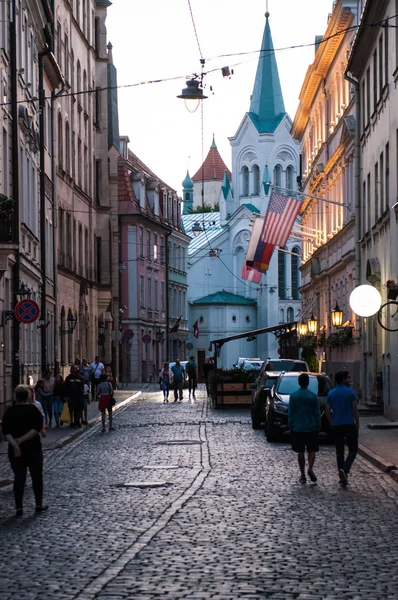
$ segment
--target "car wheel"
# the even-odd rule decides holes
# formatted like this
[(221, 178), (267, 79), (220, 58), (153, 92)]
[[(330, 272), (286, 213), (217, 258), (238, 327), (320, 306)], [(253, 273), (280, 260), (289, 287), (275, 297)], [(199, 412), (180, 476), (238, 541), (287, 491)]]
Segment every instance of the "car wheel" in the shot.
[(267, 442), (273, 442), (277, 441), (278, 437), (273, 427), (269, 424), (267, 424), (267, 426), (265, 430), (265, 434), (266, 436)]
[(257, 430), (261, 428), (261, 422), (257, 417), (253, 417), (252, 415), (252, 428), (255, 430)]

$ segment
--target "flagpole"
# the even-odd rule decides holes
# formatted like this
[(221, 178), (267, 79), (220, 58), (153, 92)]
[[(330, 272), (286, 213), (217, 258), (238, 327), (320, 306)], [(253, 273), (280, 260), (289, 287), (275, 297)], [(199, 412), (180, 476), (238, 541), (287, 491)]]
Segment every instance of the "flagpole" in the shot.
[(284, 188), (280, 186), (270, 185), (271, 191), (272, 189), (279, 190), (290, 193), (291, 194), (297, 196), (297, 195), (304, 196), (304, 200), (307, 197), (318, 200), (324, 202), (347, 208), (351, 211), (351, 208), (348, 204), (331, 200), (317, 196), (296, 190), (292, 190), (287, 188)]

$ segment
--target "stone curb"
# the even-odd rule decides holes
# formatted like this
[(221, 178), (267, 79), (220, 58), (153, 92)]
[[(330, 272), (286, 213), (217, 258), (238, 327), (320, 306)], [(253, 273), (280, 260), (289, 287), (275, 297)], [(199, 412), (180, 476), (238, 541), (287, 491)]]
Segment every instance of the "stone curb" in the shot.
[(379, 469), (385, 473), (390, 475), (395, 481), (398, 481), (398, 477), (397, 466), (385, 460), (379, 455), (368, 448), (362, 444), (359, 444), (358, 451), (359, 455), (360, 455), (366, 459)]
[[(54, 445), (52, 449), (56, 450), (61, 448), (73, 441), (92, 427), (101, 420), (101, 414), (97, 416), (92, 418), (88, 422), (88, 426), (79, 429), (62, 438)], [(117, 412), (121, 408), (127, 404), (140, 395), (141, 395), (142, 391), (138, 391), (133, 394), (127, 398), (117, 403), (113, 408), (113, 412)], [(0, 482), (0, 488), (12, 484), (14, 480), (8, 479), (2, 479)]]

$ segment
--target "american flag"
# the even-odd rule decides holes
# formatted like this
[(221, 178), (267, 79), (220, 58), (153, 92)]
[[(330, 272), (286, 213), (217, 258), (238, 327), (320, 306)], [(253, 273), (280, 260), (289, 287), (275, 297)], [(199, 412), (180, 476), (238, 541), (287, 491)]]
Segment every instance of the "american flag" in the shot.
[(263, 241), (273, 245), (284, 246), (287, 242), (292, 230), (293, 226), (301, 205), (301, 201), (296, 198), (281, 195), (273, 192), (271, 197), (266, 216), (261, 237)]

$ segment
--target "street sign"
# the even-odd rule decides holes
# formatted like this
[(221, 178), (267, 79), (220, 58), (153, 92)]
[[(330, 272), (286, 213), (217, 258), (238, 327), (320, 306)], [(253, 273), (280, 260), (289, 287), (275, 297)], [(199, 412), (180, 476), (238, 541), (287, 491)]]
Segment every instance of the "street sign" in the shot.
[(127, 329), (123, 331), (122, 335), (122, 339), (125, 340), (130, 340), (134, 337), (134, 333), (133, 330), (129, 329)]
[(151, 336), (148, 334), (144, 334), (146, 335), (142, 336), (142, 342), (145, 344), (149, 344), (152, 340)]
[(17, 303), (14, 310), (14, 314), (17, 320), (21, 323), (25, 324), (29, 324), (34, 322), (38, 319), (40, 315), (40, 311), (39, 306), (34, 300), (28, 299), (23, 299)]

